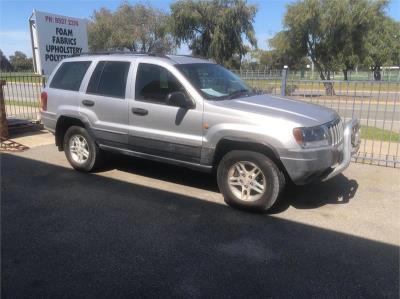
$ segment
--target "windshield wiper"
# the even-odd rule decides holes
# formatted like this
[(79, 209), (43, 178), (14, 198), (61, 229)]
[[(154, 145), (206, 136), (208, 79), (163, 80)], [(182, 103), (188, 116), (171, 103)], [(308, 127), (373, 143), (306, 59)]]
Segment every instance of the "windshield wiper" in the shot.
[(251, 90), (246, 89), (243, 89), (235, 91), (227, 96), (229, 99), (233, 99), (238, 97), (239, 96), (240, 96), (245, 93), (247, 96), (250, 95), (251, 95)]

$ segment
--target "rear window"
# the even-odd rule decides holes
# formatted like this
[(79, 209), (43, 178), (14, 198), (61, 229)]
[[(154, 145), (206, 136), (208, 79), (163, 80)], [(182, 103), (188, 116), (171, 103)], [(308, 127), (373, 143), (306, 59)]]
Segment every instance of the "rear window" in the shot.
[(90, 61), (77, 61), (75, 62), (65, 62), (60, 66), (50, 84), (50, 88), (61, 89), (65, 90), (78, 91), (80, 87), (81, 83), (86, 72), (91, 63)]
[(130, 62), (118, 61), (100, 61), (97, 65), (92, 75), (87, 89), (87, 93), (100, 95), (105, 96), (121, 98), (125, 98), (125, 94), (127, 77), (130, 65)]

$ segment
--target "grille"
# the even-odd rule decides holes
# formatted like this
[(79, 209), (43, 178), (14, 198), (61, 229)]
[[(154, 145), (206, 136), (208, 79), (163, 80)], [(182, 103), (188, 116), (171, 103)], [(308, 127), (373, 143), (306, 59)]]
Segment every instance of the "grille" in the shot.
[(336, 146), (340, 144), (343, 140), (343, 126), (342, 122), (339, 117), (339, 119), (336, 120), (328, 124), (328, 128), (330, 137), (331, 144), (334, 146)]

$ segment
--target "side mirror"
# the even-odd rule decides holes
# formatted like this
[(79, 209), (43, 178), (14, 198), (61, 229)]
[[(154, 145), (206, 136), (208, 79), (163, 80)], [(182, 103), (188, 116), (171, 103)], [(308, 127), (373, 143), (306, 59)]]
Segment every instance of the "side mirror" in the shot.
[(173, 106), (175, 106), (186, 109), (191, 109), (195, 107), (195, 105), (193, 102), (185, 93), (181, 92), (173, 92), (167, 95), (167, 104)]

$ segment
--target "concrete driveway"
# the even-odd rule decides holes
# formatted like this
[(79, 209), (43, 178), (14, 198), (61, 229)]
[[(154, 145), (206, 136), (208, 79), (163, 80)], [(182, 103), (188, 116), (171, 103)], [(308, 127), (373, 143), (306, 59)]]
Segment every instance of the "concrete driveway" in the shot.
[(63, 155), (52, 145), (43, 145), (21, 153), (1, 154), (1, 168), (2, 298), (38, 297), (47, 298), (116, 298), (120, 297), (143, 298), (285, 298), (289, 297), (350, 298), (398, 298), (399, 292), (400, 170), (357, 164), (353, 164), (345, 173), (328, 182), (302, 187), (291, 188), (284, 193), (278, 206), (268, 215), (251, 214), (235, 210), (225, 206), (212, 176), (177, 167), (125, 157), (112, 157), (103, 171), (92, 174), (79, 173), (70, 168)]

